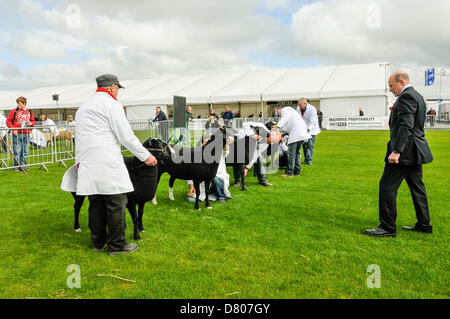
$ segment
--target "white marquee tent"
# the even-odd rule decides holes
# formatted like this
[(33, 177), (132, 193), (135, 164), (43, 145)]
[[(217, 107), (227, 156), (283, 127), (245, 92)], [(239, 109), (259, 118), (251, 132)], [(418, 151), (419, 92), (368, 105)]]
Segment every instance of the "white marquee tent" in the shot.
[[(154, 109), (157, 105), (166, 110), (173, 100), (173, 95), (186, 96), (188, 104), (193, 105), (194, 113), (196, 109), (206, 109), (216, 104), (253, 103), (268, 116), (268, 103), (274, 104), (285, 101), (294, 101), (303, 96), (313, 100), (326, 116), (357, 116), (358, 107), (362, 107), (366, 115), (375, 116), (383, 116), (388, 114), (388, 109), (395, 99), (388, 89), (387, 81), (389, 74), (398, 69), (404, 69), (410, 74), (413, 85), (429, 100), (435, 100), (439, 98), (446, 100), (450, 99), (450, 74), (445, 77), (437, 76), (436, 83), (430, 87), (424, 87), (424, 69), (414, 69), (388, 63), (371, 63), (367, 64), (332, 66), (321, 66), (309, 68), (272, 69), (242, 72), (215, 73), (185, 76), (166, 76), (150, 79), (121, 81), (126, 88), (120, 92), (119, 99), (126, 108), (128, 119), (147, 119), (154, 114)], [(20, 95), (27, 97), (30, 109), (78, 108), (96, 89), (95, 80), (93, 83), (53, 87), (40, 88), (26, 92), (16, 92), (4, 91), (0, 92), (0, 110), (10, 110), (16, 106), (15, 99)], [(58, 105), (52, 98), (53, 93), (59, 95)]]

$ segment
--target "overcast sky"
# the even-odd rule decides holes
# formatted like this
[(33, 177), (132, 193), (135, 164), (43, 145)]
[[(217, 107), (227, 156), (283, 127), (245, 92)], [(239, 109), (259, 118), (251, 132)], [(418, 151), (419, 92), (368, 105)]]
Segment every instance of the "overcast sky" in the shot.
[(270, 68), (315, 66), (326, 64), (351, 64), (373, 62), (392, 62), (413, 66), (449, 66), (450, 40), (450, 1), (446, 0), (263, 0), (128, 0), (89, 1), (85, 0), (58, 1), (54, 0), (0, 0), (0, 90), (22, 90), (45, 86), (84, 83), (94, 80), (101, 73), (114, 73), (124, 80), (155, 77), (170, 74), (197, 74), (210, 72)]

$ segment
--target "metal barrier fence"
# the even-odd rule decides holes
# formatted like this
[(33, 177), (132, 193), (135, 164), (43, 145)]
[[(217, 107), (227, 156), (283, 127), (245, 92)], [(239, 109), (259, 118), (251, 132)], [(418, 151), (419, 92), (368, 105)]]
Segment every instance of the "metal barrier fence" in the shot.
[(39, 166), (47, 170), (46, 164), (54, 163), (56, 158), (56, 139), (54, 135), (46, 131), (49, 128), (43, 127), (32, 127), (34, 128), (14, 129), (9, 128), (5, 129), (1, 129), (6, 133), (1, 141), (2, 145), (0, 160), (0, 170), (5, 169), (13, 169), (17, 170), (22, 169), (26, 169), (31, 166)]
[[(16, 129), (18, 128), (0, 128), (0, 134), (5, 142), (1, 142), (0, 153), (0, 170), (13, 169), (18, 170), (22, 168), (26, 169), (32, 166), (38, 166), (48, 171), (47, 164), (57, 163), (66, 167), (65, 161), (75, 160), (75, 127), (65, 123), (56, 125), (54, 127), (46, 126), (37, 126), (30, 128)], [(224, 121), (211, 122), (205, 119), (195, 119), (188, 123), (188, 128), (174, 128), (173, 121), (152, 122), (147, 120), (143, 121), (131, 121), (130, 125), (134, 133), (141, 142), (151, 138), (157, 138), (173, 143), (178, 142), (189, 145), (196, 145), (207, 128), (215, 125)], [(248, 121), (265, 122), (270, 119), (258, 118), (251, 118), (245, 119), (239, 118), (227, 123), (231, 127), (237, 129), (242, 128), (242, 123)], [(24, 134), (15, 135), (13, 131), (23, 131)], [(122, 147), (122, 152), (127, 152), (126, 148)]]
[[(0, 128), (0, 135), (3, 139), (3, 142), (0, 138), (0, 170), (26, 168), (32, 166), (38, 166), (48, 171), (46, 164), (57, 163), (66, 167), (65, 161), (75, 160), (75, 128), (65, 123), (56, 127), (42, 126), (36, 126), (32, 128), (18, 129)], [(173, 128), (173, 121), (154, 122), (148, 121), (131, 121), (130, 125), (134, 133), (142, 143), (149, 138), (159, 138), (167, 142), (196, 145), (208, 127), (215, 127), (218, 123), (222, 124), (222, 120), (211, 122), (205, 119), (195, 119), (188, 123), (188, 128)], [(447, 118), (443, 119), (432, 116), (427, 116), (427, 120), (425, 126), (426, 130), (450, 130), (450, 122)], [(278, 118), (237, 118), (229, 122), (223, 123), (232, 128), (237, 129), (242, 128), (243, 123), (248, 121), (264, 123), (269, 121), (278, 122)], [(22, 131), (29, 131), (29, 134), (19, 134), (15, 136), (14, 131)], [(14, 154), (17, 154), (19, 158), (14, 159)], [(127, 152), (126, 148), (122, 147), (122, 151)]]

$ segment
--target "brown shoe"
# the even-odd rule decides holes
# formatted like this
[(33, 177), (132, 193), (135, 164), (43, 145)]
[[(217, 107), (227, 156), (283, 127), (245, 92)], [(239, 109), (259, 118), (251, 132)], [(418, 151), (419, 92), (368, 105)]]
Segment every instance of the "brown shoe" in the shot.
[(241, 184), (235, 184), (232, 186), (237, 187), (241, 187)]
[(279, 177), (286, 178), (292, 178), (295, 176), (293, 175), (283, 174)]
[(272, 186), (274, 185), (268, 182), (264, 182), (266, 183), (260, 183), (260, 185), (268, 187)]

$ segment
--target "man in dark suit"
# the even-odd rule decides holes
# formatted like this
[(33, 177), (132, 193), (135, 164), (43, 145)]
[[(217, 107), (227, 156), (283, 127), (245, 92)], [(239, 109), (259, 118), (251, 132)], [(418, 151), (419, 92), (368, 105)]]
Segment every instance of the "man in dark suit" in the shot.
[(418, 222), (412, 227), (403, 226), (404, 230), (428, 233), (432, 232), (425, 186), (422, 180), (422, 165), (432, 162), (433, 158), (424, 133), (424, 126), (426, 119), (426, 104), (422, 96), (411, 86), (408, 74), (402, 71), (398, 71), (391, 75), (389, 82), (390, 91), (398, 97), (392, 109), (389, 122), (390, 128), (390, 139), (385, 160), (386, 163), (379, 187), (379, 216), (381, 224), (377, 228), (365, 230), (364, 234), (376, 237), (396, 237), (396, 219), (397, 215), (396, 200), (397, 192), (404, 178), (410, 189)]

